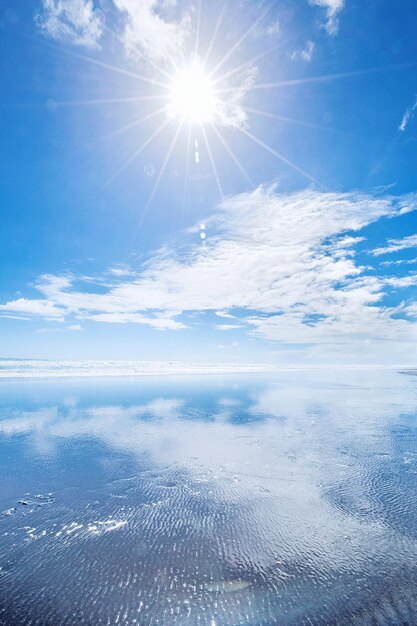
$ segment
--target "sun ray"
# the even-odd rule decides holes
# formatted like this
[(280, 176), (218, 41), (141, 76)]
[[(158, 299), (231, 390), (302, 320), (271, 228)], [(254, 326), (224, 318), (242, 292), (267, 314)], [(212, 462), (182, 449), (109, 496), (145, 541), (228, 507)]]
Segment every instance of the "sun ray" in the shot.
[(187, 134), (186, 157), (184, 172), (183, 191), (183, 217), (185, 214), (185, 209), (187, 200), (188, 190), (188, 182), (189, 170), (190, 158), (191, 136), (191, 132), (192, 128), (190, 122), (188, 125)]
[(223, 5), (222, 9), (217, 19), (216, 24), (214, 29), (202, 63), (203, 67), (205, 67), (212, 51), (215, 41), (217, 37), (218, 31), (224, 18), (227, 6), (227, 0), (226, 0)]
[(135, 234), (136, 235), (137, 231), (140, 227), (154, 198), (159, 186), (161, 180), (165, 172), (167, 166), (170, 159), (179, 135), (182, 129), (183, 123), (182, 121), (176, 130), (175, 134), (172, 140), (167, 153), (150, 195), (143, 210), (139, 220)]
[(283, 155), (272, 148), (267, 144), (262, 141), (254, 135), (249, 131), (241, 127), (238, 127), (238, 130), (257, 144), (262, 147), (267, 151), (275, 156), (280, 160), (302, 175), (308, 179), (312, 182), (315, 182), (314, 178)]
[(200, 124), (200, 127), (203, 137), (206, 148), (208, 154), (212, 169), (216, 182), (220, 195), (223, 200), (224, 194), (221, 183), (219, 177), (217, 169), (212, 153), (211, 149), (204, 126)]
[(162, 114), (167, 110), (165, 106), (134, 120), (133, 121), (106, 134), (101, 136), (92, 142), (87, 143), (82, 146), (83, 149), (88, 149), (110, 139), (111, 139), (125, 132), (146, 121), (148, 121)]
[(159, 82), (152, 78), (147, 77), (123, 68), (118, 67), (93, 58), (74, 51), (63, 48), (62, 47), (62, 51), (66, 54), (82, 60), (91, 64), (113, 71), (122, 75), (128, 76), (155, 86), (166, 88), (169, 86), (165, 83)]
[(123, 164), (111, 177), (104, 185), (105, 188), (114, 182), (114, 181), (139, 155), (164, 129), (169, 123), (169, 119), (166, 119), (151, 135), (146, 141), (142, 143), (140, 147), (126, 160)]
[(246, 107), (246, 111), (250, 113), (264, 117), (275, 119), (281, 121), (290, 123), (315, 129), (321, 130), (334, 131), (334, 128), (314, 124), (300, 120), (284, 116), (279, 115), (272, 113), (256, 109), (257, 108)]
[(280, 46), (275, 46), (270, 49), (259, 54), (238, 66), (233, 68), (226, 73), (217, 78), (213, 81), (213, 85), (216, 85), (231, 77), (235, 75), (246, 68), (249, 67), (258, 61), (272, 54), (278, 50)]
[(215, 133), (234, 162), (250, 186), (251, 187), (255, 186), (253, 182), (246, 171), (243, 167), (228, 143), (222, 135), (214, 124), (210, 126)]
[[(85, 100), (80, 100), (60, 101), (54, 100), (52, 103), (58, 107), (65, 106), (81, 106), (102, 105), (122, 103), (129, 103), (150, 101), (163, 100), (167, 99), (165, 95), (149, 95), (147, 96), (136, 96), (120, 98), (97, 99)], [(44, 103), (41, 105), (44, 106)]]
[(102, 23), (102, 26), (103, 30), (114, 38), (114, 40), (118, 40), (120, 37), (118, 33), (117, 33), (115, 29), (111, 28), (106, 20), (105, 19)]
[[(147, 62), (156, 70), (163, 74), (169, 83), (172, 79), (172, 73), (171, 73), (155, 63), (152, 59), (148, 59)], [(166, 60), (172, 67), (175, 71), (178, 71), (178, 66), (175, 60), (175, 56), (171, 56), (166, 59)], [(182, 50), (179, 50), (179, 52), (182, 56)], [(165, 83), (165, 87), (169, 86)]]
[(197, 14), (196, 33), (194, 47), (194, 54), (197, 56), (199, 52), (200, 42), (201, 17), (202, 13), (202, 0), (198, 0)]
[(253, 85), (251, 89), (254, 90), (300, 85), (325, 82), (352, 77), (357, 77), (397, 70), (402, 69), (406, 69), (415, 66), (417, 62), (411, 62), (402, 64), (384, 66), (346, 72), (337, 73), (319, 76), (310, 77), (299, 79), (292, 79), (283, 81), (267, 83), (261, 83)]
[(271, 9), (274, 3), (270, 3), (270, 4), (252, 24), (227, 52), (210, 72), (210, 76), (213, 76), (218, 70), (230, 57), (234, 53), (236, 49), (240, 47), (241, 45), (259, 24), (266, 16)]
[[(167, 88), (167, 84), (137, 73), (118, 66), (103, 62), (68, 48), (57, 45), (45, 39), (37, 39), (36, 43), (56, 51), (85, 61), (98, 66), (118, 73), (122, 75), (128, 76), (147, 83), (151, 85)], [(151, 59), (147, 59), (150, 65), (170, 79), (171, 77), (163, 68), (155, 64)], [(113, 36), (116, 41), (120, 39), (120, 35), (114, 30), (107, 25), (105, 25), (103, 29)], [(19, 33), (23, 37), (27, 37), (23, 33)], [(33, 39), (28, 36), (29, 41)]]

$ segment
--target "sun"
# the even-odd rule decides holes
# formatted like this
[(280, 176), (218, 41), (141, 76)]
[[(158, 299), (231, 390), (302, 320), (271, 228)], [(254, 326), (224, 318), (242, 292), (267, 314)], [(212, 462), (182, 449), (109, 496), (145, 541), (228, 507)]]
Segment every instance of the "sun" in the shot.
[(258, 116), (281, 122), (312, 126), (304, 121), (281, 116), (275, 112), (249, 107), (245, 97), (253, 90), (267, 90), (284, 86), (329, 80), (339, 76), (322, 76), (303, 79), (257, 83), (258, 67), (254, 64), (273, 51), (268, 50), (239, 64), (229, 62), (232, 57), (263, 19), (274, 3), (269, 5), (238, 39), (228, 47), (224, 55), (219, 58), (213, 52), (220, 30), (225, 11), (220, 13), (206, 46), (202, 50), (200, 34), (202, 0), (199, 0), (194, 46), (188, 46), (186, 54), (173, 54), (172, 58), (161, 60), (162, 67), (151, 60), (150, 66), (157, 72), (151, 76), (115, 66), (97, 59), (78, 54), (74, 55), (94, 65), (135, 79), (147, 88), (132, 96), (61, 102), (64, 106), (97, 105), (142, 103), (145, 108), (142, 115), (137, 114), (133, 120), (100, 137), (98, 141), (111, 140), (143, 124), (150, 124), (150, 129), (105, 182), (105, 186), (110, 185), (160, 137), (169, 133), (170, 137), (169, 143), (163, 151), (159, 168), (146, 161), (142, 169), (147, 177), (156, 177), (141, 215), (143, 219), (157, 192), (178, 143), (185, 142), (183, 201), (184, 207), (186, 202), (191, 160), (198, 166), (205, 158), (209, 163), (221, 199), (225, 196), (222, 184), (222, 177), (217, 166), (217, 149), (226, 152), (244, 179), (250, 189), (256, 186), (241, 162), (243, 155), (236, 154), (230, 142), (238, 133), (310, 181), (315, 182), (312, 176), (250, 130), (249, 117)]
[(194, 62), (177, 72), (172, 79), (170, 89), (168, 111), (170, 117), (179, 119), (187, 122), (200, 124), (213, 122), (215, 118), (218, 100), (216, 96), (216, 92), (210, 78), (198, 62)]

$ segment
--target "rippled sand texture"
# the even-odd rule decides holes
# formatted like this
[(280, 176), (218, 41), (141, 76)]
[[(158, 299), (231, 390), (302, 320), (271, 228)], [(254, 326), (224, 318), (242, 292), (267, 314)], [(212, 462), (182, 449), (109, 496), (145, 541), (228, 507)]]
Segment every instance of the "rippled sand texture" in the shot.
[(345, 372), (283, 374), (148, 381), (8, 382), (0, 386), (0, 467), (2, 480), (0, 530), (0, 625), (92, 626), (102, 624), (179, 626), (378, 625), (417, 625), (417, 447), (416, 442), (417, 378), (396, 372)]

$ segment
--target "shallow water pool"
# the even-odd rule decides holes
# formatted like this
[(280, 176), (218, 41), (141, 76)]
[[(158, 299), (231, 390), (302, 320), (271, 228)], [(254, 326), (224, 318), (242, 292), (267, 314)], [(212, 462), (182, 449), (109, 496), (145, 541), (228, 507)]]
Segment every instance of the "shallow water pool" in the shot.
[(372, 624), (417, 625), (417, 376), (389, 371), (343, 370), (265, 374), (70, 380), (25, 380), (0, 382), (0, 625), (91, 626), (98, 625), (181, 626), (278, 626)]

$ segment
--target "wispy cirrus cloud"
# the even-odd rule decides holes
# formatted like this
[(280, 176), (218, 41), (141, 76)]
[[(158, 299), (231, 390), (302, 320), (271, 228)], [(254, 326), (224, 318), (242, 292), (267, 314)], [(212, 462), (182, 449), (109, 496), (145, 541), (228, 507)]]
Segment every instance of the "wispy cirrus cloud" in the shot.
[(103, 28), (99, 13), (94, 10), (93, 0), (42, 0), (42, 8), (35, 16), (35, 20), (38, 26), (45, 35), (56, 40), (90, 48), (98, 48)]
[(302, 49), (294, 50), (290, 55), (291, 60), (300, 61), (310, 62), (313, 57), (315, 49), (315, 45), (313, 41), (309, 40)]
[(407, 108), (403, 115), (399, 128), (400, 131), (404, 132), (412, 119), (417, 108), (417, 99), (416, 97), (414, 104), (410, 107)]
[(108, 272), (112, 275), (118, 277), (124, 277), (133, 275), (132, 269), (127, 265), (125, 264), (119, 264), (115, 266), (110, 268), (109, 268)]
[[(185, 324), (172, 318), (178, 313), (164, 312), (160, 312), (153, 316), (148, 316), (133, 312), (127, 312), (116, 310), (111, 310), (113, 311), (100, 313), (88, 312), (80, 313), (81, 318), (97, 322), (123, 324), (130, 323), (147, 325), (158, 330), (178, 330), (186, 328)], [(114, 308), (111, 304), (109, 308)]]
[(408, 249), (417, 247), (417, 235), (411, 235), (403, 238), (397, 239), (389, 239), (387, 245), (377, 248), (371, 251), (374, 256), (378, 256), (392, 253)]
[[(361, 241), (360, 230), (373, 222), (401, 214), (403, 199), (354, 193), (348, 194), (325, 193), (309, 189), (298, 193), (280, 194), (272, 187), (261, 187), (253, 192), (241, 194), (225, 201), (216, 214), (206, 221), (206, 226), (213, 235), (207, 239), (207, 246), (191, 245), (185, 253), (166, 248), (155, 252), (134, 275), (116, 278), (105, 283), (98, 277), (100, 292), (94, 293), (91, 277), (84, 281), (81, 276), (42, 275), (36, 284), (42, 299), (11, 301), (0, 306), (5, 313), (64, 318), (76, 323), (88, 320), (96, 322), (145, 324), (160, 330), (179, 330), (193, 324), (192, 312), (212, 312), (221, 317), (233, 316), (233, 326), (243, 325), (247, 332), (285, 345), (320, 346), (323, 355), (327, 347), (351, 351), (356, 346), (358, 356), (369, 343), (375, 346), (389, 342), (405, 345), (417, 339), (415, 323), (400, 316), (397, 308), (384, 306), (382, 302), (390, 289), (399, 289), (416, 283), (416, 276), (390, 277), (357, 264), (354, 247)], [(407, 197), (408, 207), (417, 203)], [(223, 331), (226, 325), (213, 323)]]
[(329, 35), (334, 35), (338, 33), (339, 27), (339, 22), (338, 15), (344, 6), (344, 0), (309, 0), (310, 5), (316, 5), (322, 7), (326, 10), (326, 14), (327, 20), (324, 26), (326, 30)]
[(266, 28), (266, 34), (270, 36), (274, 36), (280, 33), (281, 31), (281, 25), (279, 21), (280, 20), (273, 20)]
[(402, 259), (386, 261), (383, 261), (379, 264), (386, 267), (404, 265), (410, 265), (417, 264), (417, 258), (413, 258), (415, 259)]
[(83, 327), (79, 324), (69, 324), (71, 325), (63, 326), (59, 326), (44, 328), (39, 329), (37, 332), (43, 334), (43, 333), (64, 332), (68, 331), (75, 332), (84, 331)]
[(233, 330), (240, 329), (243, 327), (239, 324), (219, 324), (214, 327), (218, 330), (223, 331)]

